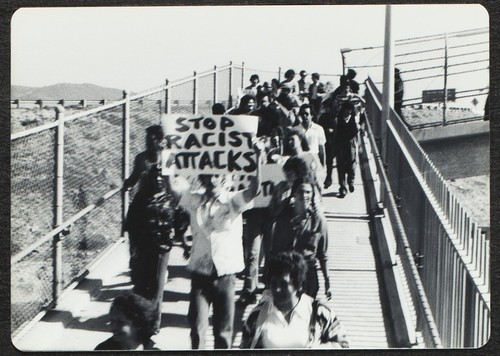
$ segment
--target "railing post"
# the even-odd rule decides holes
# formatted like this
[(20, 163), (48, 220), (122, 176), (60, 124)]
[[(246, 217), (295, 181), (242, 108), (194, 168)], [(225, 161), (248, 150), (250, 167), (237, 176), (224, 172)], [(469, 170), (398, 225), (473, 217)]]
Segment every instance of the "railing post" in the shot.
[(229, 90), (228, 105), (228, 109), (232, 107), (233, 105), (232, 89), (233, 73), (233, 66), (232, 61), (230, 61), (229, 74)]
[(65, 99), (60, 99), (62, 100), (59, 100), (58, 104), (62, 106), (63, 107), (65, 107)]
[(161, 118), (162, 110), (162, 102), (159, 98), (159, 100), (157, 100), (157, 102), (159, 109), (159, 114)]
[(16, 99), (14, 102), (14, 103), (16, 106), (16, 108), (20, 108), (20, 99)]
[(446, 125), (446, 121), (447, 91), (447, 81), (448, 61), (448, 56), (447, 39), (447, 35), (445, 32), (445, 36), (444, 38), (445, 42), (444, 53), (444, 82), (443, 103), (443, 126)]
[[(122, 174), (122, 179), (124, 180), (128, 177), (129, 173), (130, 159), (130, 104), (129, 95), (128, 91), (124, 90), (123, 93), (123, 99), (126, 99), (126, 101), (123, 105), (123, 114), (122, 127), (123, 125), (122, 134), (123, 151)], [(126, 190), (124, 190), (122, 196), (122, 216), (123, 222), (126, 217), (129, 204), (129, 192)], [(125, 235), (123, 231), (121, 232)]]
[(197, 92), (198, 88), (198, 78), (197, 73), (198, 72), (194, 71), (193, 78), (193, 114), (197, 114), (198, 112), (198, 104), (197, 100), (198, 94)]
[(82, 99), (80, 102), (80, 103), (82, 107), (82, 108), (86, 108), (87, 106), (87, 101), (86, 99)]
[(213, 95), (213, 102), (214, 104), (217, 103), (218, 95), (217, 84), (218, 86), (218, 76), (217, 67), (218, 66), (214, 65), (214, 79), (213, 84), (214, 82)]
[(242, 66), (241, 81), (241, 88), (245, 87), (244, 86), (244, 79), (245, 71), (244, 62), (242, 62)]
[[(63, 196), (64, 192), (63, 187), (64, 155), (64, 107), (60, 105), (55, 107), (56, 113), (56, 119), (58, 123), (56, 135), (55, 160), (56, 164), (55, 187), (55, 207), (54, 222), (55, 228), (63, 223)], [(62, 269), (62, 235), (60, 233), (54, 236), (53, 243), (53, 298), (55, 305), (57, 303), (62, 291), (63, 278)]]
[(281, 67), (279, 67), (278, 70), (278, 78), (277, 78), (280, 83), (281, 81)]
[(43, 107), (43, 101), (42, 99), (38, 99), (36, 102), (36, 104), (38, 104), (40, 109), (44, 108)]
[(394, 56), (393, 52), (394, 46), (394, 42), (392, 36), (391, 9), (391, 5), (386, 5), (385, 20), (385, 32), (384, 55), (383, 84), (382, 109), (381, 134), (380, 136), (382, 141), (382, 150), (381, 154), (383, 162), (387, 162), (387, 123), (390, 119), (392, 109), (394, 105)]
[(167, 78), (165, 82), (166, 82), (165, 99), (165, 113), (168, 114), (171, 112), (170, 100), (169, 91), (169, 81)]

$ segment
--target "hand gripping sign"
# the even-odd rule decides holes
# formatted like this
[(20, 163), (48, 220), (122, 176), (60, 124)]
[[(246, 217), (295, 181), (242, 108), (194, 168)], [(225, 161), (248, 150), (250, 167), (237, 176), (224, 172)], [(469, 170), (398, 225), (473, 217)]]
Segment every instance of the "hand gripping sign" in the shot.
[[(254, 175), (257, 167), (257, 158), (253, 147), (257, 130), (258, 117), (245, 115), (213, 115), (207, 116), (199, 115), (163, 114), (161, 120), (166, 137), (166, 147), (162, 153), (162, 175), (178, 174), (185, 177), (194, 182), (199, 174), (224, 174), (230, 178), (227, 182), (236, 190), (245, 189), (249, 184), (249, 176)], [(261, 189), (254, 202), (254, 207), (263, 207), (268, 205), (275, 185), (285, 179), (280, 164), (267, 164), (261, 168)]]
[(202, 174), (221, 174), (244, 175), (252, 174), (257, 168), (256, 154), (253, 148), (253, 139), (257, 133), (258, 117), (243, 115), (234, 116), (228, 115), (214, 115), (208, 116), (198, 115), (164, 114), (161, 120), (163, 128), (166, 134), (166, 151), (162, 156), (167, 156), (170, 149), (175, 155), (175, 159), (166, 159), (162, 172), (166, 175), (169, 171), (167, 164), (175, 165), (175, 173), (184, 176), (190, 176)]

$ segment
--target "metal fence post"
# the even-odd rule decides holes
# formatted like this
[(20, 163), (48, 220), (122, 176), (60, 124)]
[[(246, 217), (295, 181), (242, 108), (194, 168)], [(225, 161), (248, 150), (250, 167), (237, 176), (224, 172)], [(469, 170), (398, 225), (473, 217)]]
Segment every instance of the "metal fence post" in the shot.
[(198, 112), (198, 104), (197, 100), (198, 94), (197, 92), (198, 88), (197, 89), (198, 83), (198, 78), (197, 73), (198, 72), (194, 71), (193, 78), (193, 114), (197, 114)]
[(162, 102), (161, 100), (157, 100), (157, 103), (159, 107), (159, 115), (161, 118), (162, 110)]
[(444, 38), (445, 42), (444, 53), (444, 79), (443, 100), (443, 126), (446, 125), (446, 115), (447, 95), (447, 80), (448, 60), (447, 35), (445, 32), (445, 36)]
[[(127, 99), (123, 105), (123, 119), (122, 124), (123, 128), (122, 133), (123, 134), (122, 139), (123, 146), (122, 179), (124, 180), (128, 177), (129, 173), (130, 159), (130, 104), (129, 95), (128, 91), (124, 90), (123, 93), (123, 99)], [(126, 217), (129, 204), (129, 192), (124, 189), (122, 197), (122, 217), (124, 222)], [(122, 231), (123, 235), (126, 234)]]
[[(63, 186), (64, 156), (64, 107), (60, 105), (55, 107), (56, 113), (56, 119), (58, 123), (56, 135), (55, 160), (56, 164), (55, 187), (55, 207), (54, 222), (55, 228), (63, 223), (63, 197), (64, 193)], [(53, 243), (53, 300), (56, 305), (61, 294), (63, 281), (62, 266), (62, 232), (54, 236)]]
[(170, 80), (166, 79), (165, 100), (165, 113), (168, 114), (170, 113), (171, 109), (170, 105), (169, 88), (169, 81)]
[(278, 70), (278, 81), (281, 82), (281, 67), (279, 67)]
[(233, 106), (232, 91), (233, 70), (233, 65), (231, 60), (230, 62), (229, 73), (229, 93), (228, 104), (228, 108), (230, 108)]
[(241, 81), (241, 88), (244, 88), (244, 79), (245, 71), (244, 62), (242, 62), (242, 66)]
[(214, 104), (217, 103), (218, 95), (217, 85), (218, 85), (217, 81), (218, 77), (217, 67), (218, 66), (214, 65), (214, 79), (213, 84), (214, 82), (213, 95), (213, 100)]

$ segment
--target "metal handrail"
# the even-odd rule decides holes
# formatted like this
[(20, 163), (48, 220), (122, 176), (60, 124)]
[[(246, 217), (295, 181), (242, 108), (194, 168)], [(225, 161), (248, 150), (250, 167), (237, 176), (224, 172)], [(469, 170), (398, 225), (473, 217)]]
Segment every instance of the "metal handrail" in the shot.
[[(400, 241), (400, 245), (410, 266), (413, 280), (412, 281), (416, 284), (416, 288), (418, 292), (418, 299), (424, 311), (425, 316), (435, 347), (442, 347), (442, 344), (430, 306), (426, 295), (415, 263), (412, 256), (412, 252), (404, 229), (390, 185), (381, 156), (379, 152), (373, 132), (368, 121), (368, 123), (365, 127), (369, 138), (378, 172), (384, 186), (385, 195), (387, 203), (387, 207), (389, 215), (397, 222), (392, 226), (395, 230), (395, 236), (402, 241)], [(373, 98), (377, 99), (374, 95)]]
[(102, 196), (93, 204), (89, 205), (74, 215), (69, 219), (65, 221), (60, 225), (46, 234), (40, 239), (36, 241), (15, 255), (11, 257), (11, 264), (14, 264), (22, 259), (35, 250), (40, 246), (58, 234), (66, 230), (73, 224), (78, 220), (92, 211), (101, 205), (112, 197), (117, 193), (121, 191), (121, 188), (115, 188)]

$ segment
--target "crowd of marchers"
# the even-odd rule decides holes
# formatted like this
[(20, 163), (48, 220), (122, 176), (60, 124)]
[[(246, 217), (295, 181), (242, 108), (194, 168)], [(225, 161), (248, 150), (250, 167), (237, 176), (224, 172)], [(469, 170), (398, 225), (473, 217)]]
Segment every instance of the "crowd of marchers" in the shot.
[[(226, 109), (222, 103), (215, 103), (212, 108), (213, 115), (249, 115), (259, 117), (254, 147), (258, 163), (256, 171), (247, 188), (235, 192), (226, 182), (230, 176), (199, 174), (196, 185), (178, 175), (161, 175), (161, 153), (165, 145), (165, 133), (159, 124), (146, 128), (146, 149), (135, 157), (132, 173), (124, 182), (123, 190), (138, 186), (127, 213), (125, 225), (130, 245), (130, 273), (133, 286), (132, 292), (114, 299), (109, 313), (112, 336), (97, 346), (98, 350), (132, 350), (157, 348), (151, 338), (160, 331), (164, 287), (166, 280), (170, 251), (175, 246), (182, 246), (191, 280), (187, 319), (190, 326), (191, 345), (193, 349), (205, 349), (211, 307), (215, 349), (232, 348), (235, 309), (256, 304), (242, 325), (241, 348), (349, 348), (348, 338), (337, 316), (324, 300), (334, 298), (328, 268), (328, 232), (322, 200), (322, 193), (331, 187), (333, 170), (337, 171), (338, 190), (337, 197), (342, 198), (355, 191), (354, 181), (359, 131), (363, 123), (365, 101), (359, 94), (360, 85), (355, 80), (356, 72), (351, 69), (341, 77), (337, 89), (331, 83), (323, 84), (318, 73), (312, 73), (309, 81), (307, 71), (301, 70), (297, 79), (294, 69), (285, 72), (283, 82), (276, 79), (260, 84), (259, 75), (250, 76), (250, 85), (242, 89), (237, 105)], [(253, 203), (261, 185), (261, 169), (271, 162), (281, 164), (285, 179), (275, 185), (269, 207), (255, 207)], [(243, 288), (236, 299), (235, 278), (244, 278)], [(318, 296), (320, 285), (319, 273), (323, 275), (325, 296)]]

